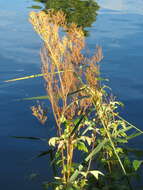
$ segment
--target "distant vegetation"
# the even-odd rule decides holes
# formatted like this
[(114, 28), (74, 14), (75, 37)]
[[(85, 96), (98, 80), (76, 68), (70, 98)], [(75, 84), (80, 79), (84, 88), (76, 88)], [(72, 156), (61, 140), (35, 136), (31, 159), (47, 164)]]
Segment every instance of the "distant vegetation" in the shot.
[(38, 8), (43, 10), (47, 12), (48, 11), (51, 9), (57, 11), (61, 10), (62, 11), (64, 12), (66, 16), (66, 20), (68, 24), (74, 23), (77, 24), (78, 27), (82, 27), (83, 31), (84, 29), (85, 34), (87, 34), (87, 30), (86, 27), (91, 27), (91, 26), (96, 20), (97, 12), (99, 8), (99, 6), (96, 1), (92, 0), (54, 0), (34, 0), (35, 2), (39, 2), (43, 4), (44, 6), (44, 8), (41, 7), (37, 5), (33, 5), (32, 8), (36, 9)]

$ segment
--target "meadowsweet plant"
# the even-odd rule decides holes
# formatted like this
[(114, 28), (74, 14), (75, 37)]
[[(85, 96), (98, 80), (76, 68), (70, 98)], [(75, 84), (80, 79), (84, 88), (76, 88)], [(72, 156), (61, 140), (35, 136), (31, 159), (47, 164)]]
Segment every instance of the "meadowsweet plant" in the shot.
[[(90, 59), (85, 58), (81, 52), (84, 46), (84, 34), (81, 28), (79, 28), (74, 24), (67, 28), (65, 19), (65, 15), (61, 12), (45, 14), (44, 12), (36, 13), (32, 12), (30, 16), (30, 20), (36, 30), (44, 41), (44, 46), (41, 50), (42, 72), (47, 74), (44, 77), (46, 84), (46, 89), (52, 108), (54, 116), (56, 122), (57, 132), (57, 136), (49, 140), (49, 145), (53, 146), (57, 148), (56, 154), (60, 156), (61, 162), (61, 172), (62, 174), (61, 181), (66, 185), (70, 184), (70, 178), (74, 171), (73, 156), (74, 158), (74, 149), (78, 149), (82, 151), (88, 152), (85, 142), (86, 140), (88, 145), (92, 144), (93, 137), (83, 136), (80, 133), (80, 128), (84, 129), (85, 125), (82, 121), (87, 114), (91, 108), (92, 103), (90, 97), (86, 95), (83, 89), (85, 88), (81, 81), (80, 77), (85, 73), (89, 72), (89, 75), (93, 75), (93, 79), (89, 77), (89, 81), (91, 80), (91, 85), (97, 86), (97, 77), (99, 73), (99, 69), (96, 63), (102, 59), (101, 49), (99, 48), (97, 53)], [(59, 34), (61, 26), (68, 33), (62, 37)], [(89, 68), (84, 66), (90, 64), (93, 71), (91, 72)], [(82, 71), (81, 67), (84, 67), (84, 73)], [(81, 115), (83, 118), (82, 120)]]
[[(100, 70), (99, 63), (103, 57), (101, 48), (97, 46), (95, 53), (91, 58), (87, 57), (82, 53), (85, 46), (85, 38), (82, 28), (77, 27), (74, 23), (70, 25), (66, 23), (65, 15), (63, 12), (50, 10), (48, 13), (42, 11), (38, 13), (34, 12), (30, 12), (30, 20), (35, 30), (40, 36), (44, 43), (40, 52), (42, 67), (42, 74), (36, 76), (43, 76), (45, 81), (46, 97), (49, 100), (55, 121), (56, 134), (48, 140), (48, 145), (52, 149), (40, 155), (53, 154), (51, 163), (54, 169), (53, 182), (46, 182), (43, 186), (47, 189), (64, 190), (110, 190), (115, 189), (126, 190), (133, 189), (132, 183), (132, 179), (142, 162), (142, 160), (133, 159), (129, 157), (134, 151), (125, 147), (129, 140), (143, 133), (142, 131), (132, 125), (121, 117), (118, 112), (118, 108), (123, 104), (114, 99), (109, 93), (109, 88), (103, 84), (104, 80), (100, 78)], [(32, 106), (33, 115), (44, 124), (46, 121), (48, 112), (44, 110), (40, 104), (37, 106)], [(35, 97), (29, 99), (36, 99)]]

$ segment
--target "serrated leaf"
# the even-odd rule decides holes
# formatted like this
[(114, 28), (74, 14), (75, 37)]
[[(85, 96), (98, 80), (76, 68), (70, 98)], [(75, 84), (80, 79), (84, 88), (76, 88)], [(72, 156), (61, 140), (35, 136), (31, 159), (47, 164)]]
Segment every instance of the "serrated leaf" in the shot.
[[(116, 136), (126, 132), (131, 129), (133, 128), (130, 126), (119, 130), (116, 130), (115, 134)], [(114, 136), (114, 135), (113, 134), (113, 136)]]
[(114, 141), (118, 143), (128, 143), (128, 142), (126, 138), (116, 138)]
[(77, 144), (77, 145), (78, 150), (85, 151), (83, 152), (88, 152), (88, 150), (85, 144), (84, 143), (79, 141)]

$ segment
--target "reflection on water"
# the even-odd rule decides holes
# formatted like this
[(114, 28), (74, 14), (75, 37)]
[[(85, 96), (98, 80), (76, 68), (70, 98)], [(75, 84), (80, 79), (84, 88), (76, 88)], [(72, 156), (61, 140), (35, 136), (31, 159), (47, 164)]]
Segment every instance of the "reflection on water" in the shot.
[(141, 14), (142, 16), (143, 12), (143, 1), (141, 0), (136, 1), (132, 0), (116, 0), (118, 1), (110, 0), (98, 0), (96, 1), (100, 4), (101, 8), (113, 10), (124, 11), (125, 13), (136, 14)]
[[(44, 7), (43, 10), (48, 11), (46, 10), (52, 9), (57, 10), (61, 10), (67, 15), (66, 17), (68, 24), (72, 23), (76, 23), (79, 27), (80, 26), (86, 31), (85, 27), (91, 27), (92, 23), (96, 21), (97, 12), (99, 8), (99, 6), (95, 0), (63, 0), (59, 1), (55, 0), (38, 0), (39, 3), (40, 2), (42, 3)], [(32, 8), (37, 8), (39, 7), (34, 5)], [(37, 1), (37, 0), (34, 0), (36, 3)]]
[(102, 8), (110, 9), (115, 10), (123, 10), (125, 8), (124, 3), (125, 0), (116, 0), (118, 1), (112, 0), (98, 0), (98, 1)]

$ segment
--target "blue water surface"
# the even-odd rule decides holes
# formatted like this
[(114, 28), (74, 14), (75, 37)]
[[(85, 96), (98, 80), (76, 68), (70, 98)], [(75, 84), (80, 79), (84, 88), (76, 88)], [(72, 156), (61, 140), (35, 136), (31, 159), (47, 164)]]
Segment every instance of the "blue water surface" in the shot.
[[(40, 65), (39, 50), (41, 46), (41, 41), (28, 22), (28, 14), (30, 9), (26, 8), (32, 5), (31, 1), (22, 0), (6, 1), (0, 0), (0, 65), (0, 117), (0, 137), (1, 141), (0, 146), (0, 187), (4, 190), (18, 189), (23, 190), (38, 190), (42, 189), (40, 185), (42, 181), (46, 181), (51, 175), (49, 171), (49, 163), (48, 159), (32, 159), (39, 151), (47, 149), (45, 143), (15, 139), (10, 136), (37, 136), (41, 137), (50, 136), (52, 131), (52, 123), (49, 115), (49, 122), (47, 128), (41, 126), (35, 118), (31, 114), (30, 107), (36, 102), (26, 101), (18, 101), (18, 99), (35, 96), (44, 95), (44, 89), (43, 80), (39, 78), (9, 83), (3, 83), (4, 80), (40, 73)], [(86, 41), (88, 48), (93, 52), (96, 45), (100, 45), (103, 49), (104, 59), (101, 64), (102, 75), (109, 79), (109, 84), (112, 89), (114, 95), (126, 105), (122, 112), (122, 116), (140, 128), (143, 129), (143, 73), (143, 2), (138, 0), (135, 5), (134, 0), (118, 0), (118, 4), (113, 0), (97, 0), (101, 8), (98, 13), (97, 20), (89, 30), (89, 36)], [(143, 148), (142, 146), (143, 142), (142, 138), (137, 138), (132, 146)], [(41, 175), (34, 182), (30, 181), (28, 177), (31, 173), (36, 173)]]

